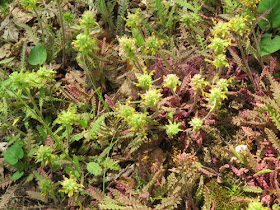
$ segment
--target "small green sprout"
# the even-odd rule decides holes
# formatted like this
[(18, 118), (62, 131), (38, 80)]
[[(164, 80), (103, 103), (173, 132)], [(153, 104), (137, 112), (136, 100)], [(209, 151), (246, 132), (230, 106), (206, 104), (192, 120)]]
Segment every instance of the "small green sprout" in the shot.
[(192, 129), (196, 132), (200, 130), (203, 126), (203, 120), (201, 118), (195, 117), (188, 123), (194, 128)]
[(77, 179), (72, 175), (72, 171), (70, 172), (70, 176), (71, 177), (67, 178), (64, 176), (63, 175), (64, 179), (61, 183), (59, 180), (59, 182), (62, 186), (63, 189), (59, 190), (59, 192), (64, 192), (62, 193), (68, 194), (68, 197), (72, 197), (74, 193), (79, 193), (80, 189), (84, 187), (83, 185), (77, 183)]
[(136, 73), (135, 75), (136, 75), (138, 82), (139, 83), (135, 83), (135, 85), (144, 89), (145, 90), (149, 90), (151, 88), (153, 81), (152, 82), (152, 77), (155, 71), (151, 71), (148, 75), (146, 70), (147, 69), (145, 69), (143, 74)]
[(120, 45), (119, 54), (121, 57), (124, 56), (127, 58), (131, 59), (129, 60), (134, 60), (136, 55), (136, 39), (132, 38), (129, 38), (125, 36), (118, 38), (118, 40)]
[(169, 125), (167, 125), (165, 126), (166, 132), (168, 136), (173, 136), (177, 135), (180, 131), (184, 131), (183, 130), (179, 128), (182, 124), (181, 122), (178, 123), (174, 122), (173, 124), (171, 120), (169, 120)]
[(69, 24), (67, 25), (72, 25), (72, 24), (74, 21), (74, 15), (71, 13), (67, 11), (67, 13), (66, 11), (63, 15), (63, 20)]
[(201, 20), (201, 18), (198, 14), (194, 13), (186, 13), (181, 16), (181, 21), (184, 26), (186, 26), (187, 29), (191, 29), (194, 25), (198, 24)]
[(45, 166), (51, 163), (55, 158), (55, 157), (52, 153), (53, 151), (51, 147), (47, 146), (45, 146), (41, 145), (37, 151), (35, 156), (36, 162), (40, 162), (41, 164), (41, 166)]
[(178, 85), (182, 84), (181, 83), (178, 77), (176, 76), (178, 75), (172, 74), (168, 74), (167, 76), (163, 76), (164, 80), (163, 85), (163, 87), (166, 87), (170, 88), (173, 93), (175, 93), (177, 89)]
[(142, 104), (146, 104), (144, 105), (150, 106), (154, 108), (157, 107), (158, 102), (162, 99), (161, 89), (151, 89), (147, 91), (146, 92), (146, 93), (142, 95), (143, 94), (139, 94), (143, 100)]

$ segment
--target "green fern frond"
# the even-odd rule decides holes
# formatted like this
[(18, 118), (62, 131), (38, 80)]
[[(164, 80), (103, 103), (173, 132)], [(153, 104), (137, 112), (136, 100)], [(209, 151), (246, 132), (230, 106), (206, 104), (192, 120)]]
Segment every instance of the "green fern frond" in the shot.
[(280, 152), (280, 142), (278, 138), (273, 131), (267, 128), (265, 128), (265, 132), (267, 135), (270, 142), (272, 142), (273, 145), (278, 152)]
[(95, 137), (100, 131), (102, 122), (104, 121), (105, 117), (105, 115), (104, 114), (100, 116), (93, 124), (91, 129), (90, 130), (86, 139), (86, 141), (89, 141)]
[(21, 58), (20, 61), (21, 62), (20, 67), (21, 69), (25, 69), (25, 65), (26, 53), (27, 42), (25, 40), (24, 43), (23, 43), (21, 52), (20, 57)]
[(130, 153), (132, 153), (139, 149), (140, 147), (144, 142), (147, 138), (144, 136), (140, 135), (136, 137), (129, 143), (129, 146), (128, 144), (127, 149), (130, 149)]
[(262, 193), (263, 191), (261, 188), (247, 185), (248, 186), (244, 186), (243, 189), (243, 191), (253, 193)]
[(268, 73), (266, 74), (268, 79), (270, 83), (271, 91), (272, 89), (273, 98), (277, 104), (279, 108), (280, 104), (280, 84), (273, 78), (271, 74)]
[(119, 0), (119, 5), (117, 21), (116, 25), (117, 29), (116, 27), (117, 34), (120, 36), (123, 36), (124, 35), (124, 31), (125, 25), (124, 17), (128, 8), (129, 4), (130, 1), (128, 0)]

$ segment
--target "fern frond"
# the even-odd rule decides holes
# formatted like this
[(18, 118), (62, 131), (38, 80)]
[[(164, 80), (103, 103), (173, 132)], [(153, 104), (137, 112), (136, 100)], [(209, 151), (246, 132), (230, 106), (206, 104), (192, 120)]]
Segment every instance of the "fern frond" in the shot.
[(21, 52), (20, 56), (20, 60), (21, 64), (20, 62), (20, 67), (21, 69), (25, 69), (25, 64), (26, 54), (25, 56), (26, 52), (27, 43), (25, 40), (24, 43), (23, 43)]
[(266, 74), (268, 79), (270, 83), (271, 91), (272, 89), (273, 98), (276, 102), (279, 108), (280, 104), (280, 84), (276, 81), (275, 80), (272, 76), (272, 75), (268, 73)]
[(127, 149), (130, 149), (130, 153), (132, 153), (139, 149), (140, 147), (144, 142), (147, 138), (144, 136), (140, 135), (136, 137), (128, 144)]
[(14, 185), (7, 189), (4, 195), (2, 195), (2, 199), (0, 201), (0, 209), (5, 209), (5, 207), (9, 202), (14, 195), (14, 194), (18, 189), (21, 185), (22, 184), (17, 184), (19, 185)]
[(183, 199), (179, 196), (169, 196), (171, 197), (166, 197), (161, 200), (161, 204), (158, 204), (155, 209), (172, 209), (177, 208), (178, 204), (180, 204), (182, 200)]
[(244, 186), (243, 189), (243, 191), (253, 193), (262, 193), (263, 191), (261, 188), (247, 185), (248, 186)]
[(93, 124), (91, 129), (90, 130), (86, 139), (86, 141), (89, 141), (95, 137), (100, 131), (102, 122), (104, 121), (105, 117), (105, 115), (104, 114), (100, 116)]
[(103, 200), (103, 192), (101, 190), (90, 185), (88, 185), (88, 189), (86, 189), (86, 191), (89, 195), (95, 199), (100, 202)]
[(272, 142), (273, 145), (278, 152), (280, 152), (280, 143), (278, 138), (275, 133), (271, 130), (267, 128), (265, 128), (265, 132), (268, 137), (269, 141)]
[(123, 36), (124, 34), (124, 26), (125, 24), (124, 17), (129, 5), (130, 0), (120, 0), (118, 1), (119, 5), (118, 14), (116, 26), (117, 27), (116, 29), (117, 33), (119, 36)]
[(0, 189), (3, 190), (5, 189), (15, 181), (11, 180), (11, 177), (7, 176), (5, 179), (4, 177), (2, 178), (1, 176), (0, 181)]

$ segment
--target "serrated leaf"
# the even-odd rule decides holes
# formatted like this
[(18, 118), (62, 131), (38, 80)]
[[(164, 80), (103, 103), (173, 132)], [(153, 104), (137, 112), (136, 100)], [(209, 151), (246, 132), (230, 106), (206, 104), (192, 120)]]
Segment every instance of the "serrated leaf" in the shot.
[(87, 168), (88, 172), (96, 176), (101, 175), (102, 170), (101, 169), (100, 165), (98, 163), (94, 162), (90, 162), (87, 164)]
[(20, 159), (24, 156), (24, 152), (22, 148), (19, 144), (15, 144), (12, 146), (5, 152), (4, 157), (5, 161), (10, 164), (13, 165), (15, 165), (18, 161)]
[(273, 172), (273, 170), (267, 169), (262, 169), (264, 170), (259, 171), (253, 175), (254, 177), (259, 176), (259, 175)]
[(31, 65), (41, 65), (46, 61), (47, 57), (47, 52), (45, 47), (41, 45), (38, 45), (34, 46), (31, 50), (29, 54), (28, 63)]

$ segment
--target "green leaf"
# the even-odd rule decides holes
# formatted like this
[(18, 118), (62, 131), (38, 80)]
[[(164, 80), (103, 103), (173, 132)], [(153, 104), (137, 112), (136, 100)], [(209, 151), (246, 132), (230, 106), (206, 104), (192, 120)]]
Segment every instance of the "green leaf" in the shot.
[(24, 156), (24, 152), (22, 148), (19, 144), (16, 144), (12, 146), (5, 152), (4, 157), (5, 161), (10, 164), (13, 165), (15, 165), (18, 161), (20, 159)]
[(94, 162), (90, 162), (87, 164), (87, 168), (88, 172), (96, 176), (101, 175), (102, 170), (101, 169), (100, 165), (98, 163)]
[(24, 172), (20, 172), (18, 171), (14, 173), (11, 178), (13, 179), (11, 180), (17, 180), (23, 176)]
[(13, 60), (14, 60), (15, 57), (10, 57), (12, 58), (8, 58), (0, 61), (0, 64), (5, 64), (11, 62)]
[(273, 40), (272, 38), (272, 34), (267, 34), (267, 33), (263, 35), (261, 40), (260, 45), (261, 54), (262, 56), (270, 54), (275, 52), (279, 50), (280, 50), (280, 36), (276, 36)]
[(145, 41), (144, 40), (142, 36), (140, 31), (136, 28), (132, 28), (132, 34), (135, 38), (136, 36), (136, 43), (138, 47), (139, 47), (143, 46)]
[(41, 45), (37, 45), (32, 48), (30, 53), (29, 54), (28, 63), (31, 65), (40, 65), (44, 63), (42, 62), (45, 62), (47, 58), (47, 52), (45, 47)]
[[(278, 0), (264, 0), (259, 3), (257, 11), (261, 13), (262, 12), (264, 12), (272, 8), (271, 12), (267, 15), (264, 17), (267, 19), (272, 23), (272, 27), (275, 28), (279, 27), (280, 25), (280, 1)], [(267, 21), (263, 20), (262, 19), (259, 23), (260, 28), (262, 29), (269, 24)]]

